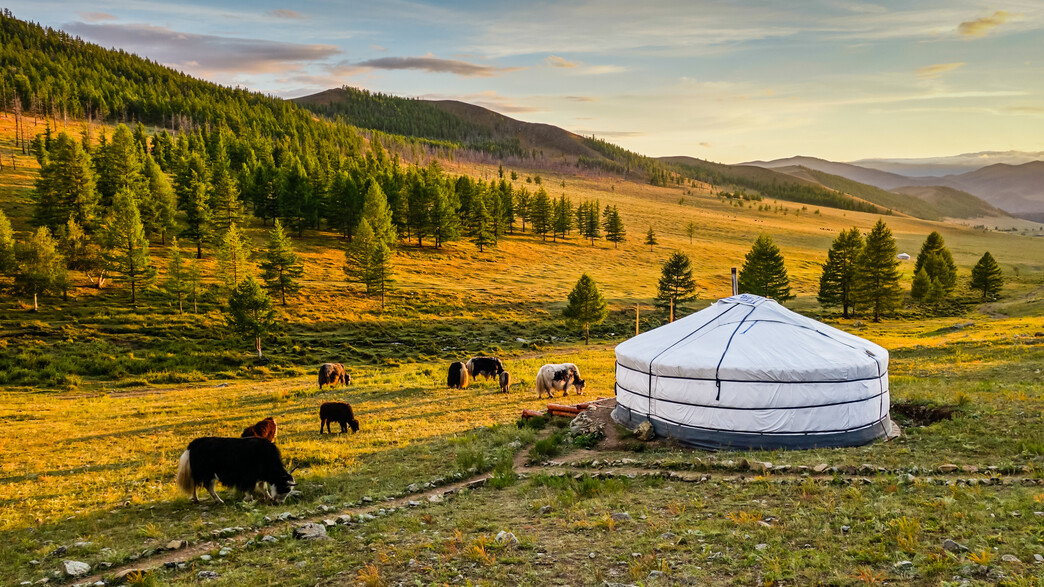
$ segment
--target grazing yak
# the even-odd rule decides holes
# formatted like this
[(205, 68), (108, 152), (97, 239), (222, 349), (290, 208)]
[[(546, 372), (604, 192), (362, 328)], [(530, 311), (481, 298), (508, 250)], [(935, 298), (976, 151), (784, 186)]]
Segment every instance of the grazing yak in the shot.
[(181, 455), (176, 475), (176, 485), (185, 493), (191, 495), (193, 502), (199, 502), (196, 491), (199, 486), (205, 486), (211, 497), (218, 503), (224, 503), (215, 491), (215, 485), (218, 481), (243, 493), (256, 491), (259, 483), (268, 483), (275, 489), (275, 495), (266, 494), (278, 503), (283, 501), (295, 485), (294, 478), (283, 466), (279, 449), (267, 439), (255, 437), (239, 438), (203, 437), (192, 441)]
[(359, 428), (359, 423), (355, 418), (350, 404), (342, 402), (325, 402), (320, 407), (319, 415), (321, 421), (320, 434), (322, 434), (324, 426), (327, 432), (332, 433), (330, 426), (331, 422), (339, 422), (341, 433), (346, 433), (349, 425), (351, 426), (353, 432), (358, 432)]
[(267, 439), (271, 442), (275, 441), (277, 433), (277, 426), (275, 421), (272, 417), (268, 417), (247, 428), (246, 427), (240, 437), (258, 437)]
[(504, 371), (500, 373), (499, 378), (500, 389), (502, 393), (507, 393), (512, 383), (511, 375), (508, 371)]
[(341, 363), (325, 363), (319, 368), (318, 375), (318, 383), (320, 390), (325, 385), (333, 386), (340, 382), (343, 386), (351, 384), (351, 378)]
[(466, 389), (470, 381), (468, 370), (463, 362), (455, 362), (450, 365), (447, 380), (448, 387), (453, 388)]
[(500, 359), (493, 357), (474, 357), (467, 361), (466, 368), (469, 374), (472, 378), (476, 378), (481, 375), (487, 379), (499, 376), (499, 374), (505, 371), (503, 364)]
[(538, 371), (536, 378), (536, 388), (538, 392), (538, 400), (545, 392), (550, 399), (554, 390), (562, 391), (564, 396), (568, 396), (568, 388), (571, 384), (579, 395), (584, 391), (585, 384), (576, 365), (571, 363), (562, 364), (545, 364)]

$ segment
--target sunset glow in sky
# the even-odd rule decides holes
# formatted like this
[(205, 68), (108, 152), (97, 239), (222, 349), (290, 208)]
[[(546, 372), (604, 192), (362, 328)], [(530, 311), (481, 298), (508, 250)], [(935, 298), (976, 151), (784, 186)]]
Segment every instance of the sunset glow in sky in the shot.
[(924, 157), (990, 150), (1044, 151), (1044, 3), (1039, 0), (964, 0), (860, 2), (837, 0), (789, 2), (739, 0), (536, 2), (281, 1), (189, 0), (169, 3), (153, 0), (18, 0), (5, 3), (17, 17), (60, 29), (101, 45), (121, 48), (213, 81), (292, 98), (345, 84), (396, 95), (468, 101), (526, 121), (543, 122), (607, 140), (648, 155), (688, 155), (729, 163), (802, 154), (842, 161), (870, 157)]

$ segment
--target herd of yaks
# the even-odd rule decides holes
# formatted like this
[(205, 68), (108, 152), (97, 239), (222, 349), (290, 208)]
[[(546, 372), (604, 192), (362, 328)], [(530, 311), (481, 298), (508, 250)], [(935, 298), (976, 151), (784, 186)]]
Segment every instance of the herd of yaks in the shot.
[[(269, 417), (243, 430), (241, 437), (201, 437), (192, 441), (180, 457), (175, 480), (178, 488), (198, 502), (197, 489), (203, 485), (215, 502), (224, 503), (214, 489), (217, 482), (246, 494), (253, 492), (281, 503), (293, 490), (295, 483), (292, 473), (284, 468), (279, 450), (274, 443), (277, 432), (276, 420)], [(474, 357), (465, 362), (453, 362), (448, 369), (447, 385), (452, 388), (466, 388), (471, 380), (478, 377), (497, 378), (502, 392), (507, 392), (512, 384), (511, 374), (505, 369), (502, 361), (495, 357)], [(537, 372), (535, 383), (539, 399), (545, 392), (551, 399), (553, 391), (561, 391), (565, 397), (571, 386), (578, 394), (584, 392), (585, 384), (576, 365), (571, 363), (544, 364)], [(343, 434), (350, 426), (353, 432), (359, 431), (359, 423), (350, 404), (343, 402), (325, 402), (319, 408), (320, 432), (332, 433), (331, 424), (337, 422)], [(319, 389), (326, 385), (351, 384), (351, 376), (341, 363), (326, 363), (321, 366), (318, 373)]]

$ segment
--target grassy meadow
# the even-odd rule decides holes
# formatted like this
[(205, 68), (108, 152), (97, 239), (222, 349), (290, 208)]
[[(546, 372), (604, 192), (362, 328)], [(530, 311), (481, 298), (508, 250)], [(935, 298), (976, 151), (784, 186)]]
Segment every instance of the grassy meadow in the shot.
[[(303, 288), (280, 313), (281, 326), (262, 346), (270, 362), (256, 364), (250, 343), (224, 333), (220, 294), (204, 296), (198, 313), (180, 313), (157, 289), (144, 293), (135, 309), (117, 281), (98, 291), (79, 275), (68, 299), (42, 297), (40, 313), (4, 285), (0, 317), (0, 585), (25, 581), (76, 582), (52, 575), (66, 558), (86, 562), (105, 578), (124, 565), (148, 565), (170, 540), (186, 540), (194, 552), (184, 568), (157, 569), (136, 580), (141, 584), (197, 584), (199, 571), (217, 571), (214, 585), (551, 584), (931, 584), (971, 582), (1042, 586), (1044, 538), (1044, 309), (1044, 238), (887, 216), (902, 251), (915, 255), (928, 232), (941, 231), (958, 264), (962, 299), (972, 264), (988, 249), (1006, 271), (1003, 298), (936, 318), (911, 307), (877, 325), (859, 316), (845, 321), (815, 304), (820, 265), (836, 233), (853, 225), (868, 230), (878, 216), (783, 202), (766, 212), (722, 200), (710, 186), (658, 187), (606, 177), (585, 177), (519, 169), (519, 186), (538, 173), (550, 195), (617, 205), (628, 229), (627, 243), (545, 242), (527, 232), (508, 236), (484, 254), (464, 239), (437, 250), (404, 244), (395, 255), (395, 288), (385, 310), (343, 280), (343, 243), (334, 234), (309, 232), (293, 243), (306, 264)], [(613, 451), (558, 445), (553, 466), (532, 445), (552, 432), (515, 426), (520, 410), (545, 405), (534, 396), (532, 376), (543, 362), (576, 362), (589, 382), (585, 399), (613, 394), (614, 345), (633, 333), (637, 303), (643, 331), (665, 320), (651, 309), (660, 263), (675, 249), (692, 257), (701, 297), (692, 310), (729, 294), (729, 276), (760, 232), (772, 235), (783, 251), (797, 299), (787, 305), (889, 348), (892, 396), (897, 405), (952, 406), (954, 418), (933, 423), (901, 418), (905, 435), (893, 441), (848, 449), (715, 454), (629, 440)], [(296, 465), (299, 495), (282, 506), (228, 499), (226, 505), (192, 504), (174, 489), (176, 460), (191, 438), (234, 434), (267, 415), (276, 418), (284, 461)], [(288, 538), (295, 522), (278, 520), (279, 513), (330, 517), (486, 473), (495, 473), (486, 486), (329, 530), (330, 540), (304, 542)], [(0, 115), (0, 204), (21, 236), (27, 232), (36, 162), (13, 149), (11, 120)], [(592, 275), (610, 304), (610, 318), (592, 330), (592, 345), (557, 319), (567, 294), (583, 271)], [(494, 383), (481, 381), (462, 391), (444, 388), (447, 363), (481, 353), (501, 356), (517, 381), (511, 394), (497, 394)], [(359, 434), (318, 435), (317, 405), (331, 399), (351, 402), (363, 426)], [(325, 361), (343, 362), (354, 377), (352, 387), (317, 390), (315, 368)], [(449, 172), (493, 178), (497, 167), (444, 163)], [(754, 474), (738, 465), (744, 458), (792, 468)], [(247, 230), (259, 250), (268, 231), (255, 222)], [(152, 258), (163, 274), (168, 251), (154, 243)], [(839, 466), (839, 472), (812, 475), (798, 467)], [(640, 244), (651, 225), (660, 241), (654, 248)], [(499, 531), (515, 533), (518, 545), (497, 543)], [(205, 252), (204, 269), (215, 283), (213, 254)], [(945, 538), (967, 546), (968, 552), (945, 551)], [(698, 228), (691, 244), (684, 228), (691, 220)], [(941, 474), (937, 467), (950, 462), (964, 468)]]

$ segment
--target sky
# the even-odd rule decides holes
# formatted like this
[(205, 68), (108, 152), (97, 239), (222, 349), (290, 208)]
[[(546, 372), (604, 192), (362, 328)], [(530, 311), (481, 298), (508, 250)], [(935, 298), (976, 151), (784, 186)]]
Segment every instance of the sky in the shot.
[(652, 156), (687, 155), (727, 163), (805, 155), (841, 161), (880, 157), (931, 157), (983, 151), (1044, 151), (1044, 0), (960, 0), (859, 2), (848, 0), (706, 0), (448, 1), (223, 0), (163, 2), (156, 0), (7, 0), (15, 16), (66, 31), (104, 46), (121, 48), (207, 80), (293, 98), (344, 85), (409, 97), (464, 100), (525, 121), (548, 123)]

